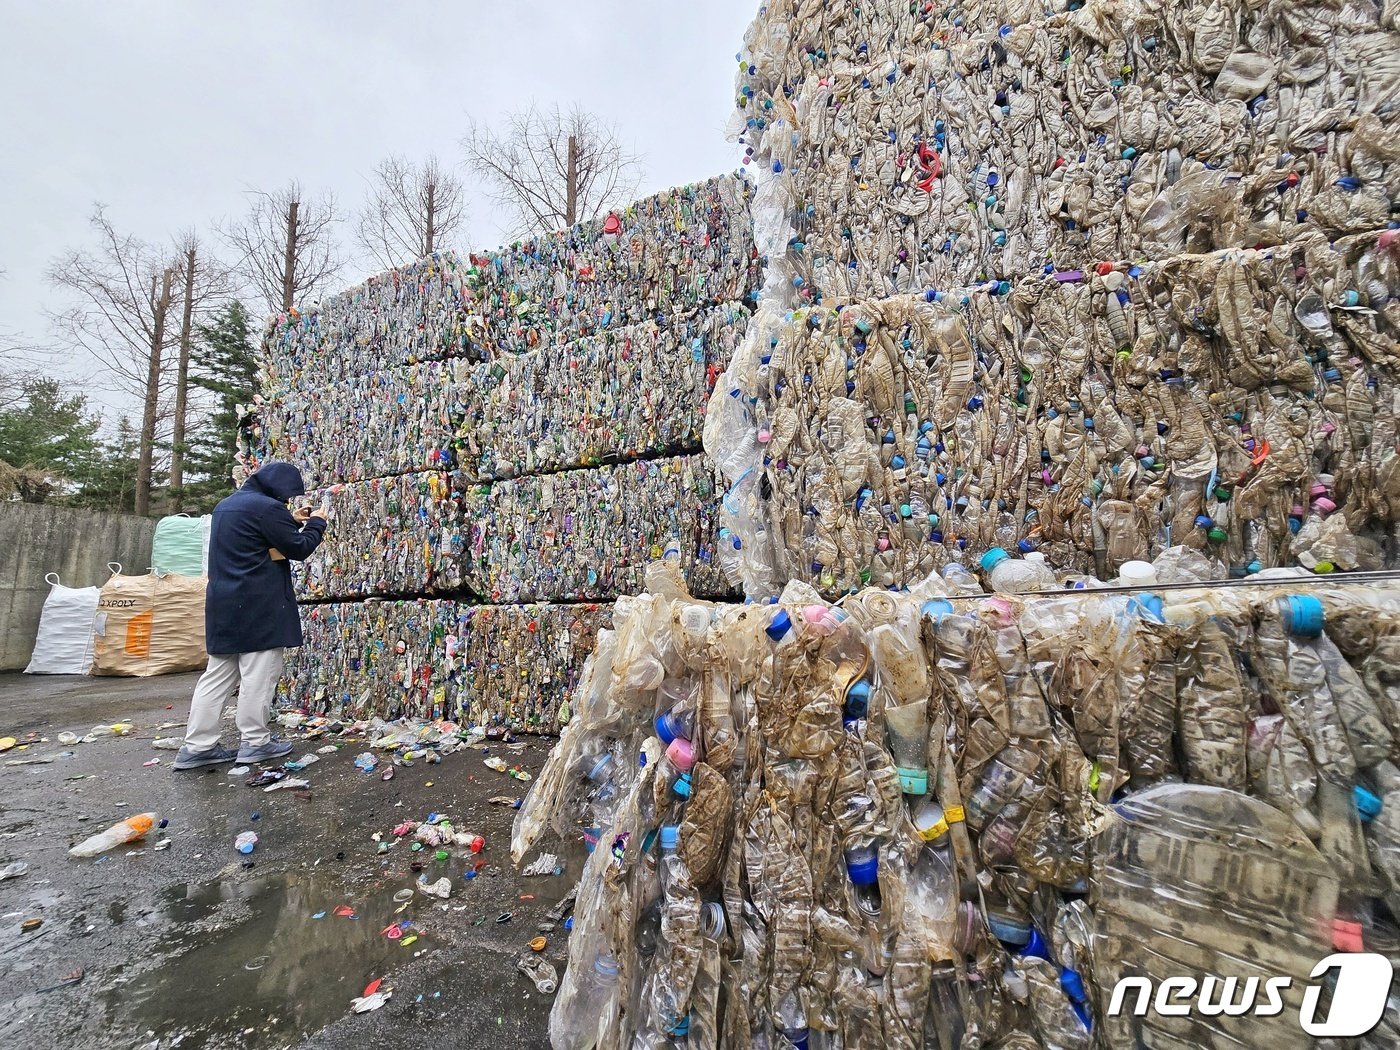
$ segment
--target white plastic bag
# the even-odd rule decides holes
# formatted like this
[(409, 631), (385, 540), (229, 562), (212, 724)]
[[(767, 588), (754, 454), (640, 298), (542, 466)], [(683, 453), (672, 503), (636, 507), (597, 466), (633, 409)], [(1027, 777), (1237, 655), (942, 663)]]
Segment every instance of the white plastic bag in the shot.
[(99, 596), (98, 587), (71, 588), (62, 585), (57, 574), (51, 573), (44, 578), (51, 584), (51, 591), (44, 604), (32, 657), (25, 670), (26, 674), (87, 674), (91, 667), (93, 652), (93, 627)]

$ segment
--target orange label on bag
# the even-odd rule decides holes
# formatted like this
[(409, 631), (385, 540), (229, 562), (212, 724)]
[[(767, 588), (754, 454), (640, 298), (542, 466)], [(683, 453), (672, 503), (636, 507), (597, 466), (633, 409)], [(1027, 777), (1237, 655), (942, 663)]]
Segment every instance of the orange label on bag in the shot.
[(127, 625), (126, 637), (124, 649), (127, 654), (134, 657), (143, 658), (149, 657), (151, 644), (154, 610), (148, 610), (133, 617)]

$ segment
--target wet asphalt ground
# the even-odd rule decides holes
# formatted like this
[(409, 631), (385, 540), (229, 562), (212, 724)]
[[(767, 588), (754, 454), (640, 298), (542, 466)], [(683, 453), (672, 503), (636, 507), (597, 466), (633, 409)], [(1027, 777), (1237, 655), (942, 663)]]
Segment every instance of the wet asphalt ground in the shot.
[[(509, 833), (515, 810), (487, 800), (523, 794), (527, 786), (485, 767), (481, 750), (460, 751), (437, 764), (398, 768), (392, 781), (357, 771), (352, 763), (368, 742), (331, 736), (298, 744), (292, 758), (333, 743), (343, 745), (298, 775), (310, 780), (310, 798), (247, 786), (224, 767), (174, 774), (174, 751), (153, 749), (152, 739), (182, 734), (161, 724), (184, 721), (195, 674), (151, 679), (42, 678), (0, 674), (0, 737), (15, 736), (21, 744), (0, 756), (0, 869), (17, 859), (30, 865), (22, 877), (0, 881), (0, 1046), (35, 1048), (240, 1048), (528, 1048), (545, 1047), (550, 996), (539, 992), (515, 967), (548, 910), (567, 892), (581, 868), (581, 853), (565, 855), (565, 875), (523, 878), (509, 866)], [(449, 814), (456, 828), (484, 835), (485, 850), (439, 861), (400, 842), (381, 856), (371, 835), (434, 812)], [(95, 859), (71, 859), (66, 849), (127, 815), (154, 810), (169, 821), (166, 829)], [(516, 749), (491, 744), (489, 753), (537, 773), (552, 741), (524, 737)], [(405, 907), (394, 895), (417, 884), (411, 862), (421, 861), (430, 880), (449, 876), (453, 894), (443, 902), (417, 892)], [(131, 735), (65, 746), (56, 737), (122, 721), (133, 723)], [(393, 996), (375, 1012), (353, 1015), (350, 1001), (380, 977)], [(562, 927), (549, 934), (544, 954), (562, 974), (567, 935)], [(261, 839), (249, 857), (234, 850), (233, 839), (249, 829)], [(391, 924), (401, 926), (397, 940), (383, 934)], [(43, 924), (25, 933), (21, 924), (34, 918)], [(237, 738), (227, 722), (224, 743)], [(78, 984), (62, 983), (80, 969)]]

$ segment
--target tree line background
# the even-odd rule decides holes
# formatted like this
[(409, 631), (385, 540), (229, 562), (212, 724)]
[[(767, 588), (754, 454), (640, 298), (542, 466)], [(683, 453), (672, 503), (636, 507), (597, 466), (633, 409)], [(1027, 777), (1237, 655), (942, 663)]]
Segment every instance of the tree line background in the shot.
[[(508, 115), (497, 129), (474, 121), (461, 141), (460, 163), (388, 157), (370, 175), (366, 199), (349, 215), (328, 192), (309, 192), (294, 180), (278, 190), (251, 192), (246, 214), (210, 224), (209, 231), (185, 231), (163, 245), (117, 229), (101, 204), (93, 206), (90, 241), (55, 255), (45, 276), (70, 305), (50, 314), (50, 338), (38, 344), (0, 330), (0, 499), (82, 506), (144, 515), (206, 511), (232, 491), (238, 421), (258, 388), (258, 345), (264, 320), (316, 302), (343, 282), (350, 250), (380, 269), (399, 267), (436, 250), (460, 249), (467, 218), (463, 177), (474, 177), (520, 235), (557, 230), (594, 218), (636, 191), (640, 160), (622, 147), (617, 130), (584, 111), (532, 108)], [(141, 411), (105, 418), (91, 403), (96, 389), (113, 390)], [(91, 362), (91, 377), (77, 382), (49, 374), (57, 360)]]

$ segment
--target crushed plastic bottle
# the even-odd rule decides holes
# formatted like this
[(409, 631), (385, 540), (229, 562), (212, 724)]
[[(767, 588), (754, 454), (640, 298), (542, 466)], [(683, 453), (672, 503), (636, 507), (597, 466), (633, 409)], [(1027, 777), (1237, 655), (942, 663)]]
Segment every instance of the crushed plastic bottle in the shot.
[(160, 822), (159, 814), (152, 812), (134, 815), (116, 823), (103, 832), (90, 837), (69, 849), (69, 856), (79, 858), (96, 856), (119, 845), (134, 841), (143, 837)]

